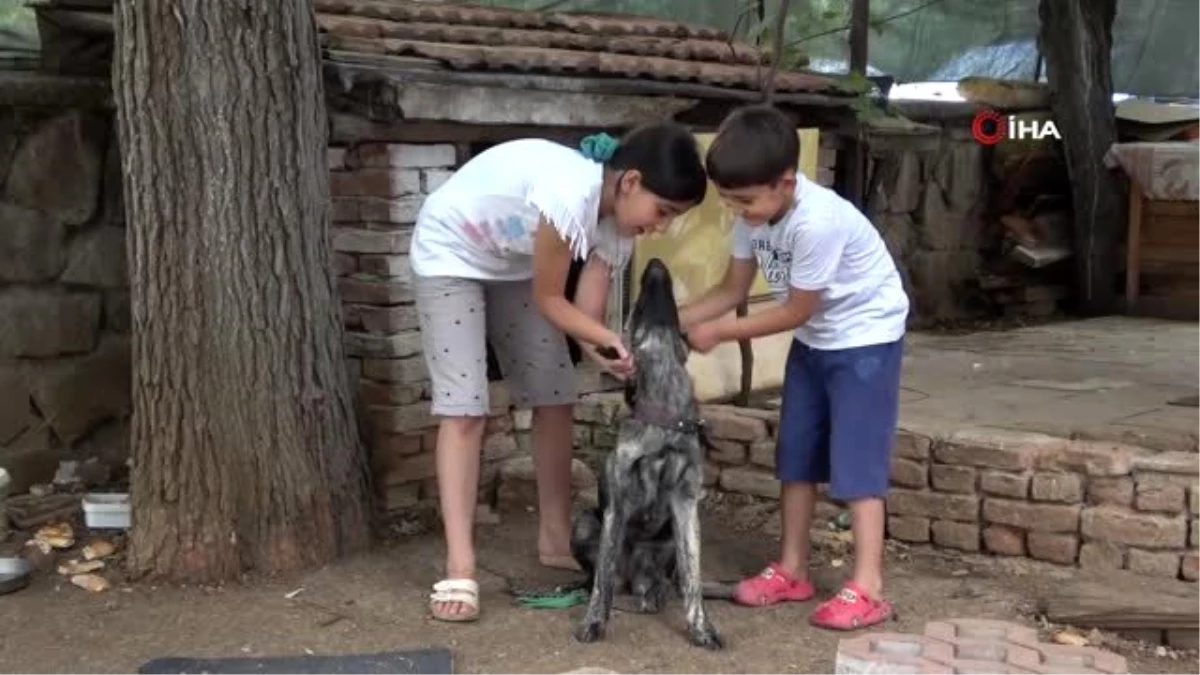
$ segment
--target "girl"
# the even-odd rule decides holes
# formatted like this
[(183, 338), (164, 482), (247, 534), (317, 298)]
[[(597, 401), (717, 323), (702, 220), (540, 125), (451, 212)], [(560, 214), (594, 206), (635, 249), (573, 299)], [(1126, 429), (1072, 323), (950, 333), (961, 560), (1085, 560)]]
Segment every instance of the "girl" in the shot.
[[(539, 557), (544, 566), (574, 568), (570, 552), (570, 470), (575, 382), (564, 333), (579, 341), (582, 351), (615, 377), (624, 379), (634, 367), (620, 337), (602, 323), (610, 278), (629, 262), (634, 237), (665, 229), (673, 219), (703, 201), (708, 183), (695, 141), (685, 128), (672, 122), (639, 127), (619, 142), (604, 134), (586, 138), (578, 151), (547, 140), (527, 139), (498, 144), (470, 160), (424, 202), (415, 226), (411, 257), (422, 341), (432, 384), (432, 413), (441, 417), (436, 446), (436, 470), (447, 551), (446, 578), (434, 585), (430, 608), (435, 619), (469, 622), (480, 613), (472, 533), (478, 486), (481, 444), (489, 407), (486, 344), (490, 341), (516, 406), (533, 408), (532, 434), (539, 498)], [(583, 261), (574, 304), (565, 297), (565, 289), (572, 259)], [(606, 346), (615, 349), (619, 358), (607, 361), (595, 351)]]

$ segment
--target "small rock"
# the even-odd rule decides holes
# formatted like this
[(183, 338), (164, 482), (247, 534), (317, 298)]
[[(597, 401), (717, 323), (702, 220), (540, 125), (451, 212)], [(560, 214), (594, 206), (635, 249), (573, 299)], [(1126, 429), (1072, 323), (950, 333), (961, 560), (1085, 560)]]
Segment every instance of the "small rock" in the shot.
[(1168, 653), (1168, 649), (1164, 646), (1160, 645), (1155, 648), (1155, 655), (1159, 657), (1166, 657)]
[(97, 571), (104, 568), (105, 564), (100, 560), (88, 560), (84, 561), (74, 560), (70, 560), (58, 566), (57, 570), (60, 575), (67, 576), (72, 576), (81, 575)]
[(830, 562), (830, 566), (834, 568), (839, 568), (844, 565), (844, 561), (841, 559), (832, 559)]
[(116, 546), (107, 540), (97, 539), (85, 545), (82, 552), (85, 559), (91, 561), (110, 556), (116, 552)]
[(838, 530), (850, 530), (852, 523), (852, 517), (849, 511), (843, 511), (840, 511), (832, 523)]
[(111, 586), (110, 582), (105, 578), (92, 573), (75, 575), (71, 577), (71, 583), (74, 585), (89, 591), (98, 593), (108, 590)]

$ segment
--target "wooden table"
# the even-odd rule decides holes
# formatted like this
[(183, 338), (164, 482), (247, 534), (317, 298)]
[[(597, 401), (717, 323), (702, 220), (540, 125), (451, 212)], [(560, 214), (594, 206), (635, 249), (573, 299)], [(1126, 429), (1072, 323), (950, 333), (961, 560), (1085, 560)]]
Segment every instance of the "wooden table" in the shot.
[(1200, 181), (1196, 178), (1200, 167), (1200, 145), (1190, 142), (1116, 144), (1109, 152), (1107, 164), (1120, 166), (1129, 177), (1130, 185), (1125, 278), (1125, 298), (1127, 312), (1170, 318), (1200, 319), (1200, 296), (1197, 292), (1200, 276)]

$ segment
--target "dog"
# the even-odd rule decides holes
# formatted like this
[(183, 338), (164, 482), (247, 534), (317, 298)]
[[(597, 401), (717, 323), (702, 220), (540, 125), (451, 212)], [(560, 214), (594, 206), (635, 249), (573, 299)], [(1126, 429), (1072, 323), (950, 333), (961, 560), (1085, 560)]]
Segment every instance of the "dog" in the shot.
[(671, 589), (682, 597), (691, 643), (713, 650), (723, 649), (722, 639), (709, 620), (704, 606), (700, 566), (700, 528), (698, 508), (704, 462), (703, 425), (690, 376), (686, 369), (689, 347), (680, 325), (670, 273), (660, 259), (651, 259), (641, 278), (641, 291), (630, 318), (629, 339), (637, 370), (625, 384), (625, 399), (632, 414), (620, 423), (616, 448), (608, 457), (598, 485), (598, 508), (580, 515), (572, 528), (572, 554), (590, 580), (591, 594), (584, 618), (574, 634), (578, 641), (589, 643), (603, 638), (612, 607), (614, 590), (633, 594), (638, 612), (659, 613)]

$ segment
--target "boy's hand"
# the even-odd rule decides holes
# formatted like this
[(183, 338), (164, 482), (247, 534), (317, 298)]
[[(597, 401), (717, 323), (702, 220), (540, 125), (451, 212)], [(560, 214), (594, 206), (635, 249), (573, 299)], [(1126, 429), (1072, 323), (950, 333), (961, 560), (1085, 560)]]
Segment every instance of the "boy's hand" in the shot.
[(692, 326), (688, 331), (686, 337), (692, 349), (705, 355), (724, 340), (723, 333), (723, 324), (719, 321), (709, 321)]

